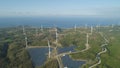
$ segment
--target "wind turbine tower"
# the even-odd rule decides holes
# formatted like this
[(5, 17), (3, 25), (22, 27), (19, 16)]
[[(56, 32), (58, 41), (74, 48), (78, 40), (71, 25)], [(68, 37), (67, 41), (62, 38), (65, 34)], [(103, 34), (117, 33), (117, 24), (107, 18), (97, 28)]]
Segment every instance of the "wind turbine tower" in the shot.
[(36, 37), (38, 34), (38, 30), (36, 26)]
[(96, 27), (99, 33), (100, 29), (100, 24), (99, 24), (97, 25), (96, 26)]
[(43, 26), (41, 24), (41, 31), (43, 31)]
[(91, 36), (93, 32), (93, 27), (91, 25)]
[(86, 38), (87, 38), (86, 45), (88, 45), (88, 36), (89, 38), (88, 34), (88, 32)]
[(23, 35), (26, 35), (24, 25), (23, 27)]
[(50, 48), (50, 43), (48, 39), (48, 43), (49, 51), (49, 59), (50, 57), (50, 53), (51, 55)]
[(85, 25), (86, 30), (88, 25), (86, 24), (85, 24)]
[(114, 27), (113, 23), (112, 25), (112, 29)]
[(74, 28), (76, 32), (76, 23), (74, 27)]
[(25, 43), (26, 49), (28, 47), (27, 36), (26, 35), (24, 25), (23, 28), (23, 34), (25, 37)]
[(101, 27), (100, 23), (99, 25), (99, 29)]
[(58, 37), (57, 28), (55, 28), (56, 34), (56, 44), (58, 41)]
[(26, 49), (28, 46), (27, 39), (26, 35), (25, 37)]

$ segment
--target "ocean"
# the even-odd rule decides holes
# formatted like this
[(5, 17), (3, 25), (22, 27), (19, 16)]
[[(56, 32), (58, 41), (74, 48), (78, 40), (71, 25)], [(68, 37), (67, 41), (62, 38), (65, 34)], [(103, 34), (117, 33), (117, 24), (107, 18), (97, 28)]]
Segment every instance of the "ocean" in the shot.
[(92, 26), (101, 25), (103, 26), (115, 24), (117, 25), (120, 24), (120, 19), (116, 18), (106, 18), (92, 17), (0, 17), (0, 27), (9, 27), (23, 25), (27, 25), (31, 26), (40, 27), (42, 25), (44, 27), (51, 27), (55, 26), (65, 28), (69, 28), (67, 27), (71, 28), (69, 27), (74, 27), (75, 23), (78, 27), (82, 26), (85, 26), (86, 23), (88, 26)]

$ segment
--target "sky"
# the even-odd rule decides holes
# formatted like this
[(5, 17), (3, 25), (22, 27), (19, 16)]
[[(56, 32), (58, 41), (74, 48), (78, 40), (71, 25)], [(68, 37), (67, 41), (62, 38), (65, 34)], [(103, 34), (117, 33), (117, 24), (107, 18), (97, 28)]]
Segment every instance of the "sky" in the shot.
[(120, 17), (120, 0), (0, 0), (0, 17), (4, 17), (19, 16), (95, 16), (112, 17)]

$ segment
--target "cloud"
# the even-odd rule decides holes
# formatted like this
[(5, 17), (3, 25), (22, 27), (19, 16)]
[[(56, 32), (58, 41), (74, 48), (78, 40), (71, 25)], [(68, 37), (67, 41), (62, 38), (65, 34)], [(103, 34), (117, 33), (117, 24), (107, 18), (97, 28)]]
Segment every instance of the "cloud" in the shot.
[(26, 10), (14, 11), (15, 10), (9, 11), (0, 11), (0, 16), (68, 16), (72, 15), (81, 16), (96, 16), (111, 17), (120, 17), (120, 13), (118, 12), (120, 12), (120, 8), (119, 7), (117, 8), (112, 7), (110, 8), (84, 8), (80, 9), (82, 8), (74, 9), (58, 9), (60, 10), (56, 9), (49, 9), (49, 11), (47, 10), (32, 10), (24, 11)]
[(109, 16), (120, 16), (120, 8), (119, 7), (117, 8), (105, 8), (95, 9), (95, 11), (98, 15)]

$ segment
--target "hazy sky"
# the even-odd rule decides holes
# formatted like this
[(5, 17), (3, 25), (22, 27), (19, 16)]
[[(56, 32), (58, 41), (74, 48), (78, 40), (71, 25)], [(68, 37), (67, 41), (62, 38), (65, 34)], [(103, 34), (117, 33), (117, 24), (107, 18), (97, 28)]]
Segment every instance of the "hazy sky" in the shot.
[(114, 17), (120, 17), (120, 0), (0, 0), (0, 16), (67, 16), (71, 15), (86, 16), (97, 16)]

